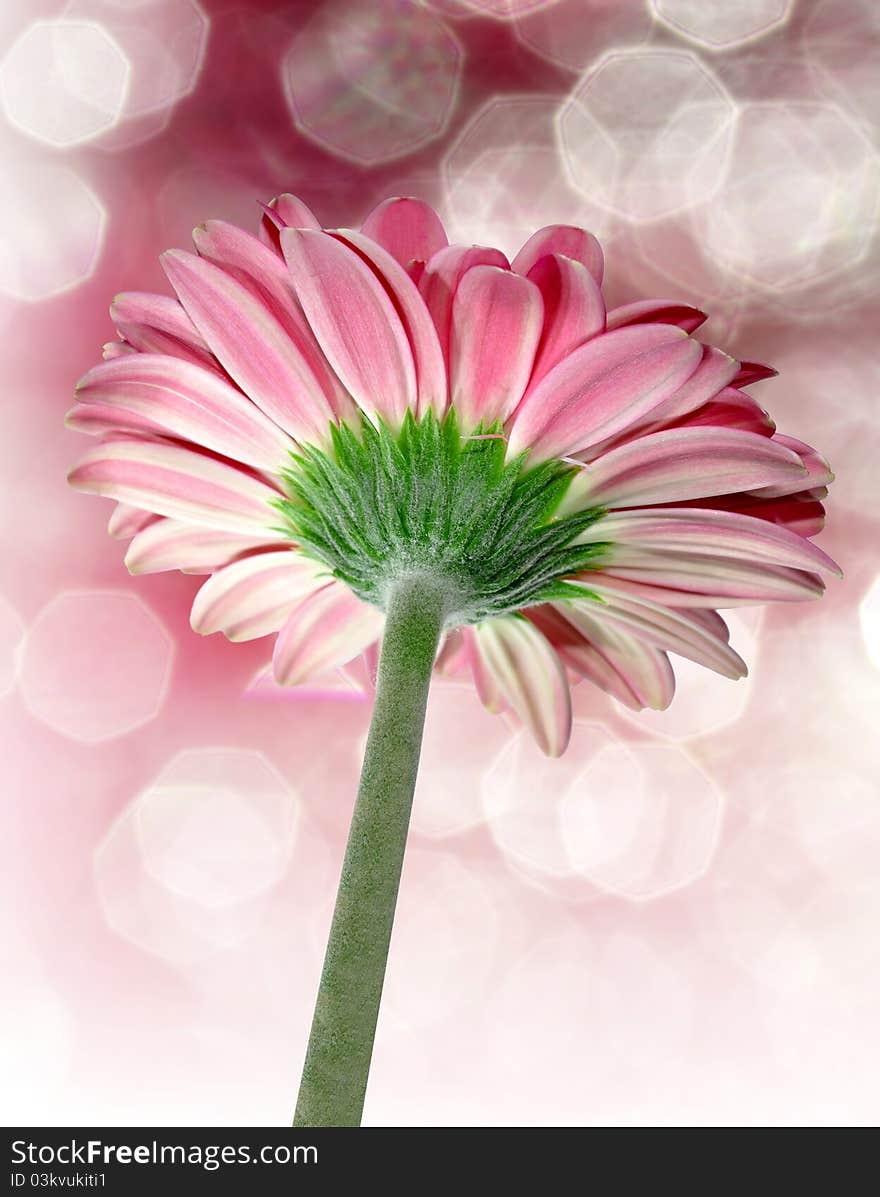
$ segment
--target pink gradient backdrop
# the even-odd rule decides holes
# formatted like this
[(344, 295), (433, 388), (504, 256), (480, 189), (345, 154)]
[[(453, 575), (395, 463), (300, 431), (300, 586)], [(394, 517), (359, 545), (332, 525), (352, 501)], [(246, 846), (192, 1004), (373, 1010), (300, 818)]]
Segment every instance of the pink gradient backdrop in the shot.
[(880, 570), (877, 529), (880, 369), (876, 359), (880, 95), (875, 68), (880, 20), (873, 0), (452, 0), (314, 4), (216, 0), (6, 0), (0, 20), (0, 218), (0, 334), (5, 352), (0, 650), (4, 974), (0, 1042), (10, 1121), (20, 1124), (284, 1124), (292, 1108), (369, 710), (353, 691), (246, 697), (248, 683), (270, 655), (266, 641), (240, 646), (190, 633), (187, 610), (198, 580), (176, 574), (130, 579), (105, 528), (110, 506), (67, 491), (64, 473), (84, 443), (61, 426), (73, 384), (112, 333), (106, 308), (118, 289), (166, 289), (156, 256), (206, 217), (256, 225), (258, 199), (298, 191), (329, 225), (356, 223), (385, 194), (414, 193), (437, 204), (455, 237), (513, 248), (535, 227), (558, 220), (583, 223), (605, 239), (611, 302), (653, 294), (677, 296), (712, 311), (706, 335), (740, 356), (774, 362), (782, 376), (755, 390), (785, 431), (821, 447), (838, 473), (822, 544), (846, 569), (823, 603), (734, 614), (734, 641), (751, 663), (751, 677), (738, 685), (681, 665), (680, 694), (669, 713), (634, 717), (585, 684), (575, 692), (578, 723), (569, 755), (549, 763), (464, 690), (435, 690), (365, 1121), (371, 1125), (862, 1124), (876, 1121), (880, 1067), (880, 823), (877, 716), (880, 687)]

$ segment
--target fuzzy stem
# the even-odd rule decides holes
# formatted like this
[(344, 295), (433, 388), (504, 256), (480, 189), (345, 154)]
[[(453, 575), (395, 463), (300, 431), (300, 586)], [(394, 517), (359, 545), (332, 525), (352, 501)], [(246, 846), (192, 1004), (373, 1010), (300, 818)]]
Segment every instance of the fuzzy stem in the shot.
[(444, 593), (429, 579), (416, 575), (396, 583), (389, 599), (379, 667), (375, 704), (324, 963), (293, 1126), (360, 1126), (418, 766), (430, 678), (445, 614)]

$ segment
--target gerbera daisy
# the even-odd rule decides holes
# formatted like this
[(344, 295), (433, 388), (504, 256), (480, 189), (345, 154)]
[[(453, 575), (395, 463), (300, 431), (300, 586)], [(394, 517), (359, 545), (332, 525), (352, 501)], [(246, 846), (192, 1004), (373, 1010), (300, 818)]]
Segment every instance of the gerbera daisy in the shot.
[[(603, 254), (593, 235), (566, 225), (536, 231), (511, 262), (494, 248), (450, 245), (436, 212), (416, 199), (387, 199), (359, 230), (324, 230), (303, 202), (285, 194), (265, 208), (258, 237), (216, 220), (194, 230), (195, 254), (171, 250), (161, 260), (177, 298), (139, 293), (119, 294), (111, 309), (120, 337), (81, 381), (68, 423), (99, 440), (69, 476), (74, 487), (118, 500), (109, 530), (132, 539), (125, 560), (132, 573), (174, 569), (210, 574), (192, 604), (194, 630), (244, 640), (277, 633), (272, 664), (277, 682), (292, 686), (341, 667), (383, 642), (376, 707), (301, 1096), (300, 1122), (359, 1118), (432, 668), (471, 675), (485, 706), (517, 715), (551, 756), (564, 751), (571, 729), (570, 683), (586, 677), (632, 708), (665, 708), (675, 689), (670, 652), (736, 679), (746, 672), (716, 608), (818, 597), (834, 562), (809, 539), (821, 528), (829, 467), (812, 448), (782, 434), (744, 387), (775, 373), (694, 339), (704, 313), (672, 300), (640, 301), (607, 311), (602, 297)], [(340, 1019), (340, 988), (358, 988), (358, 1011)], [(366, 901), (375, 924), (366, 930), (355, 908)]]

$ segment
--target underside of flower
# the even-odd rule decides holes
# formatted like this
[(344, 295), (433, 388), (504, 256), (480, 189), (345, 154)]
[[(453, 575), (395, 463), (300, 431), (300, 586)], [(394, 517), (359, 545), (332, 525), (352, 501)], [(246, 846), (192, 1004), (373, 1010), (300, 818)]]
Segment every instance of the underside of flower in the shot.
[(69, 425), (98, 439), (70, 476), (73, 486), (117, 500), (109, 530), (131, 540), (125, 562), (133, 573), (173, 569), (209, 575), (192, 604), (192, 627), (237, 641), (276, 635), (270, 673), (283, 686), (307, 682), (365, 657), (371, 673), (395, 586), (417, 578), (442, 599), (444, 636), (435, 669), (452, 677), (470, 676), (486, 708), (517, 715), (550, 755), (565, 750), (572, 724), (571, 687), (586, 678), (632, 709), (666, 707), (674, 694), (671, 654), (683, 656), (732, 679), (746, 673), (718, 610), (748, 604), (816, 598), (836, 565), (811, 539), (822, 529), (830, 467), (813, 448), (781, 433), (746, 388), (773, 375), (771, 367), (740, 362), (694, 336), (705, 314), (673, 299), (641, 300), (607, 311), (602, 291), (604, 254), (592, 234), (565, 224), (538, 229), (512, 260), (493, 247), (450, 245), (437, 213), (418, 199), (395, 198), (378, 205), (359, 230), (325, 230), (302, 201), (285, 194), (268, 206), (258, 237), (216, 220), (194, 230), (195, 254), (169, 250), (162, 262), (177, 297), (130, 292), (116, 297), (111, 310), (120, 337), (80, 382)]
[(305, 553), (325, 565), (361, 599), (384, 610), (395, 582), (420, 574), (445, 593), (446, 628), (473, 623), (557, 599), (586, 596), (563, 580), (591, 565), (607, 547), (600, 540), (577, 544), (577, 538), (604, 513), (601, 508), (585, 508), (557, 519), (556, 513), (576, 471), (570, 464), (552, 460), (528, 467), (525, 453), (506, 461), (506, 442), (498, 426), (463, 437), (453, 409), (439, 419), (430, 411), (419, 420), (407, 412), (400, 433), (363, 415), (358, 426), (332, 425), (330, 448), (301, 447), (282, 476), (289, 496), (276, 504), (285, 518), (281, 528)]

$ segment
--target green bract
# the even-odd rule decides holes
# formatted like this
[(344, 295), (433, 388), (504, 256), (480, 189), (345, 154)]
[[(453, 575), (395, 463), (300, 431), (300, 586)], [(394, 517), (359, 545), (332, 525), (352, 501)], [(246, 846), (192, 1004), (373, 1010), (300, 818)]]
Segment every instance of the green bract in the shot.
[(498, 427), (478, 431), (480, 436), (463, 437), (452, 409), (441, 420), (430, 412), (418, 421), (408, 412), (399, 433), (364, 416), (357, 430), (346, 424), (332, 425), (329, 449), (302, 446), (283, 475), (288, 496), (276, 504), (284, 517), (282, 530), (367, 602), (384, 609), (391, 584), (413, 574), (426, 574), (446, 591), (446, 627), (475, 622), (553, 599), (584, 595), (583, 587), (572, 588), (563, 579), (594, 564), (605, 544), (574, 545), (574, 538), (604, 513), (599, 507), (553, 518), (576, 470), (557, 460), (526, 468), (524, 456), (505, 462), (506, 445)]

